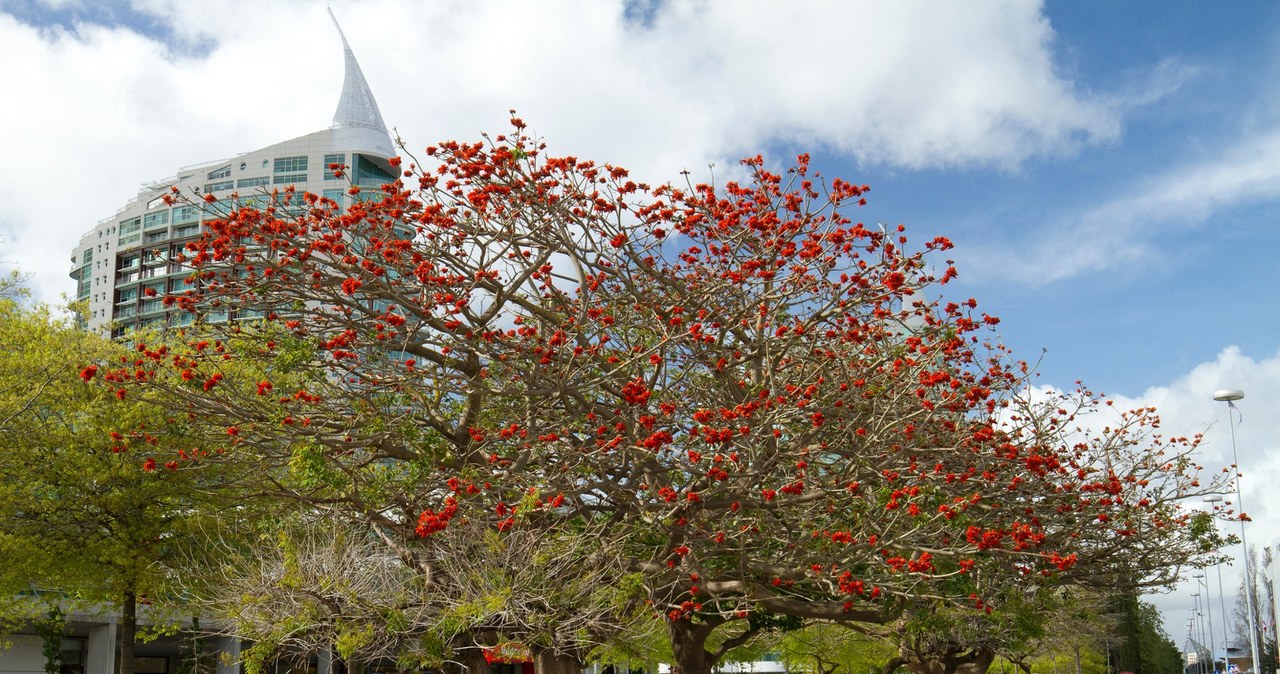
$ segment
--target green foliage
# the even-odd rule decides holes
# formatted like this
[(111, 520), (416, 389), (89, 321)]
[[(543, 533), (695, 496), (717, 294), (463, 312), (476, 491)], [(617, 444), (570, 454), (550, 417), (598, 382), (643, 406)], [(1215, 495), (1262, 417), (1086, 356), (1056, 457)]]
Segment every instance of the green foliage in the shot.
[(176, 606), (174, 579), (197, 572), (199, 533), (212, 525), (202, 499), (217, 489), (227, 471), (203, 466), (171, 471), (146, 460), (161, 449), (174, 452), (187, 446), (182, 438), (162, 435), (163, 412), (140, 396), (118, 397), (114, 388), (95, 385), (95, 369), (131, 360), (130, 349), (80, 329), (43, 306), (26, 309), (7, 299), (0, 300), (0, 410), (0, 519), (6, 523), (0, 538), (0, 597), (30, 596), (29, 601), (10, 601), (0, 606), (11, 620), (41, 604), (115, 606), (134, 593), (151, 601), (151, 616), (161, 620), (142, 637), (168, 631), (163, 612)]
[(817, 674), (866, 674), (873, 671), (878, 673), (883, 664), (895, 656), (895, 648), (887, 641), (858, 632), (844, 626), (831, 624), (812, 624), (800, 630), (785, 633), (777, 641), (777, 649), (789, 671), (805, 671)]
[(1112, 601), (1112, 609), (1116, 616), (1118, 643), (1111, 650), (1112, 664), (1114, 671), (1130, 671), (1136, 674), (1177, 674), (1183, 671), (1182, 656), (1176, 645), (1163, 628), (1162, 618), (1155, 606), (1137, 598), (1136, 593), (1130, 592), (1117, 595)]
[(338, 654), (345, 660), (350, 660), (362, 649), (366, 648), (375, 638), (373, 626), (368, 624), (339, 626), (333, 645)]
[(44, 671), (48, 674), (59, 674), (62, 663), (62, 644), (66, 627), (65, 617), (60, 608), (54, 607), (50, 609), (46, 617), (40, 620), (34, 621), (33, 626), (42, 643), (42, 654), (44, 658)]
[(7, 276), (0, 276), (0, 299), (12, 300), (14, 301), (23, 300), (29, 297), (29, 293), (25, 285), (28, 275), (24, 275), (15, 270), (10, 272)]

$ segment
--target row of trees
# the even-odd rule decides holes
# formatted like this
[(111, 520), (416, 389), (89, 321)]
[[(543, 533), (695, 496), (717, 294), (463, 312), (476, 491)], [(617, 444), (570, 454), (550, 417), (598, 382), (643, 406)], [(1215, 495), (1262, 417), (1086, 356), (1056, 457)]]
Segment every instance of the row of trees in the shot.
[[(868, 188), (812, 174), (805, 156), (784, 173), (770, 172), (759, 157), (743, 162), (741, 183), (647, 186), (621, 168), (546, 154), (515, 119), (512, 134), (431, 148), (379, 197), (350, 205), (283, 190), (266, 207), (235, 209), (188, 247), (189, 289), (164, 301), (196, 315), (194, 327), (172, 334), (134, 335), (127, 354), (86, 351), (78, 389), (111, 424), (77, 420), (66, 427), (161, 494), (168, 515), (136, 513), (166, 531), (145, 536), (198, 568), (195, 539), (224, 559), (216, 574), (165, 572), (162, 578), (228, 615), (257, 643), (249, 663), (262, 662), (281, 643), (297, 651), (333, 644), (343, 657), (394, 657), (407, 667), (448, 663), (484, 672), (483, 650), (518, 641), (544, 672), (576, 672), (592, 652), (651, 661), (657, 633), (684, 674), (707, 673), (728, 654), (772, 634), (846, 627), (892, 644), (884, 668), (933, 673), (986, 670), (998, 654), (1022, 664), (1052, 640), (1050, 622), (1081, 608), (1078, 598), (1166, 585), (1218, 543), (1208, 516), (1181, 510), (1179, 500), (1223, 488), (1200, 480), (1191, 454), (1199, 439), (1161, 436), (1153, 409), (1115, 413), (1086, 390), (1039, 400), (1027, 397), (1028, 367), (1009, 356), (975, 302), (940, 299), (957, 271), (939, 256), (952, 246), (942, 237), (913, 249), (904, 232), (868, 228), (849, 217)], [(206, 309), (229, 311), (241, 320), (205, 326)], [(65, 452), (83, 451), (77, 435), (53, 440)], [(167, 530), (172, 513), (201, 531)]]

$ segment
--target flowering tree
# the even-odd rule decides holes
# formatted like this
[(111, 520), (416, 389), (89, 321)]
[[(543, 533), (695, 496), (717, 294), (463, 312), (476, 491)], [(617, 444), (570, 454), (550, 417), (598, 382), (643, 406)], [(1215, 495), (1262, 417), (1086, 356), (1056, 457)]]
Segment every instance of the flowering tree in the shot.
[[(1021, 397), (1027, 370), (991, 338), (996, 319), (976, 311), (977, 302), (932, 300), (958, 272), (933, 256), (952, 247), (943, 237), (912, 248), (904, 232), (868, 228), (848, 217), (868, 188), (811, 173), (806, 156), (782, 174), (768, 171), (760, 157), (743, 161), (743, 182), (650, 186), (634, 182), (622, 168), (546, 154), (515, 119), (513, 135), (427, 148), (429, 165), (400, 165), (404, 176), (370, 200), (353, 188), (350, 208), (310, 194), (275, 192), (268, 207), (235, 209), (189, 246), (190, 289), (164, 300), (178, 310), (229, 310), (223, 339), (195, 339), (176, 352), (140, 345), (151, 367), (110, 373), (117, 385), (159, 386), (188, 416), (186, 434), (215, 428), (220, 452), (290, 467), (325, 483), (325, 494), (289, 485), (294, 496), (372, 521), (409, 564), (447, 578), (448, 558), (423, 559), (424, 544), (461, 522), (485, 522), (497, 532), (577, 523), (622, 560), (616, 574), (637, 573), (668, 632), (677, 663), (685, 673), (706, 672), (728, 651), (786, 619), (883, 623), (919, 602), (942, 602), (984, 612), (1012, 586), (1047, 583), (1104, 584), (1120, 570), (1158, 585), (1200, 549), (1175, 501), (1201, 489), (1188, 456), (1196, 440), (1159, 438), (1151, 412), (1128, 413), (1101, 434), (1075, 429), (1082, 415), (1106, 408), (1086, 391), (1046, 403)], [(388, 470), (420, 480), (410, 493), (378, 481)]]

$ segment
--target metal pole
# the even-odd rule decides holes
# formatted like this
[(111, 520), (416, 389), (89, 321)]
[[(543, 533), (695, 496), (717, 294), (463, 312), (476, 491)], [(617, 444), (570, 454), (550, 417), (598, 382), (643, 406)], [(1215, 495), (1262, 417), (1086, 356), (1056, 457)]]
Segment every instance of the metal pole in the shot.
[(1198, 647), (1195, 640), (1194, 619), (1194, 607), (1193, 610), (1193, 617), (1188, 620), (1187, 631), (1187, 639), (1192, 647), (1192, 651), (1195, 655), (1196, 659), (1197, 671), (1199, 671), (1200, 661), (1201, 660)]
[(1197, 659), (1200, 665), (1200, 671), (1204, 674), (1208, 674), (1204, 660), (1201, 656), (1204, 646), (1204, 621), (1201, 619), (1203, 615), (1200, 610), (1200, 594), (1198, 591), (1192, 595), (1193, 599), (1193, 633), (1200, 639), (1196, 645)]
[(1229, 656), (1230, 645), (1229, 634), (1229, 627), (1230, 621), (1225, 609), (1225, 595), (1223, 588), (1221, 570), (1221, 562), (1215, 565), (1217, 572), (1219, 582), (1220, 598), (1220, 607), (1222, 611), (1223, 619), (1224, 649), (1224, 672), (1229, 671), (1230, 667)]
[(1207, 611), (1210, 657), (1211, 671), (1217, 672), (1214, 653), (1215, 649), (1215, 644), (1213, 632), (1213, 624), (1210, 593), (1210, 589), (1207, 577), (1203, 572), (1194, 576), (1198, 583), (1202, 584), (1204, 588), (1206, 613)]
[[(1257, 639), (1257, 629), (1253, 591), (1254, 581), (1244, 519), (1240, 519), (1241, 539), (1244, 560), (1246, 605), (1248, 614), (1249, 640), (1251, 655), (1251, 667), (1255, 673), (1260, 671), (1260, 660)], [(1228, 423), (1231, 434), (1237, 500), (1238, 516), (1244, 514), (1241, 485), (1241, 479), (1233, 420), (1230, 415), (1232, 410), (1238, 411), (1233, 402), (1244, 397), (1243, 392), (1238, 390), (1224, 390), (1214, 393), (1214, 400), (1228, 402)]]

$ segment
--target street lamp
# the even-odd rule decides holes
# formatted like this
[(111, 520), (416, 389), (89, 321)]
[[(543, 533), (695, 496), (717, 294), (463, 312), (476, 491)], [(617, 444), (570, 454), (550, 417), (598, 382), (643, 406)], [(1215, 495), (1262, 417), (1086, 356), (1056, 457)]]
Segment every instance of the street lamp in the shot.
[(1193, 575), (1199, 585), (1204, 588), (1205, 601), (1204, 603), (1207, 614), (1208, 639), (1208, 643), (1210, 655), (1211, 670), (1216, 672), (1215, 647), (1210, 591), (1210, 587), (1205, 572), (1200, 572)]
[(1195, 661), (1196, 671), (1200, 674), (1205, 674), (1201, 644), (1197, 642), (1196, 616), (1197, 612), (1193, 605), (1191, 616), (1188, 620), (1188, 640), (1192, 646), (1192, 650), (1195, 655)]
[[(1223, 618), (1224, 654), (1224, 671), (1229, 669), (1230, 665), (1229, 660), (1230, 641), (1229, 634), (1230, 622), (1225, 607), (1225, 595), (1221, 571), (1221, 561), (1216, 561), (1214, 565), (1216, 569), (1219, 583), (1219, 591), (1221, 614)], [(1211, 508), (1217, 508), (1217, 504), (1223, 501), (1223, 497), (1219, 494), (1210, 494), (1203, 497), (1203, 501), (1212, 504)]]
[[(1255, 672), (1260, 671), (1260, 660), (1256, 636), (1257, 630), (1253, 592), (1253, 579), (1252, 566), (1245, 531), (1245, 522), (1242, 517), (1240, 521), (1242, 547), (1244, 560), (1246, 605), (1248, 613), (1249, 639), (1252, 667)], [(1230, 410), (1238, 410), (1233, 402), (1244, 398), (1244, 392), (1237, 389), (1224, 389), (1213, 393), (1213, 400), (1220, 402), (1226, 402), (1228, 406), (1228, 425), (1230, 429), (1232, 442), (1234, 475), (1237, 494), (1237, 506), (1240, 516), (1244, 515), (1241, 487), (1240, 469), (1233, 423), (1230, 414)]]
[[(1205, 674), (1209, 674), (1209, 670), (1204, 662), (1204, 658), (1200, 657), (1204, 647), (1204, 626), (1203, 615), (1200, 611), (1200, 598), (1201, 594), (1197, 591), (1191, 595), (1193, 599), (1193, 634), (1199, 637), (1198, 644), (1193, 636), (1193, 642), (1196, 646), (1197, 658), (1200, 665), (1200, 671)], [(1210, 652), (1210, 660), (1213, 656)]]
[(1196, 644), (1194, 634), (1195, 634), (1194, 625), (1194, 615), (1188, 619), (1187, 628), (1187, 640), (1192, 647), (1192, 651), (1195, 655), (1197, 670), (1200, 666), (1200, 657), (1199, 650)]

